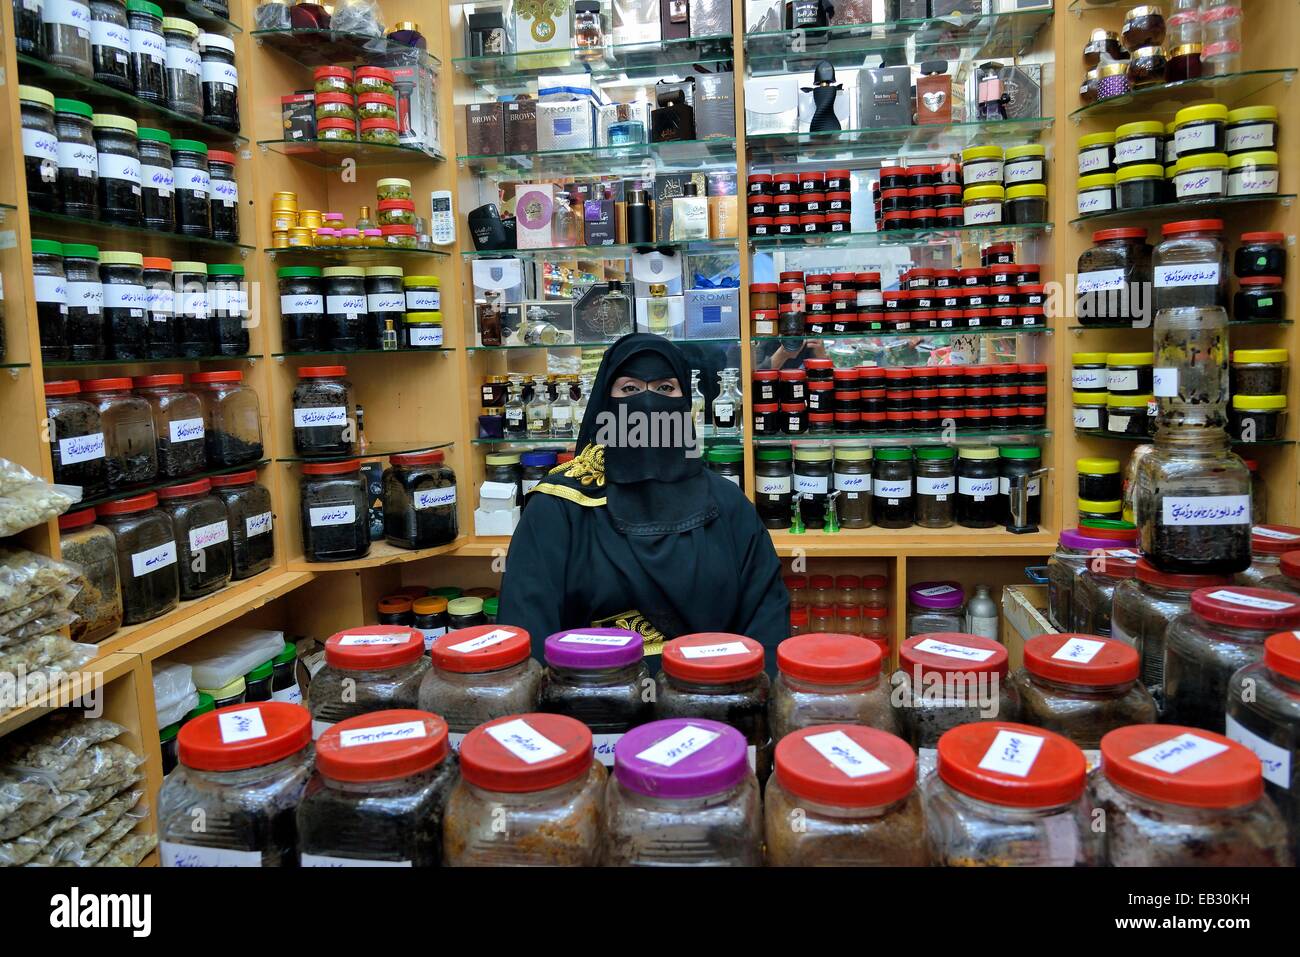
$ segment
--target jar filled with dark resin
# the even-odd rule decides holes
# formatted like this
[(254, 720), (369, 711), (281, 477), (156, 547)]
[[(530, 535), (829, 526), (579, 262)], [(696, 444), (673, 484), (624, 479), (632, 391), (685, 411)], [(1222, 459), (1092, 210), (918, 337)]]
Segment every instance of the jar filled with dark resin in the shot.
[(274, 555), (273, 512), (270, 492), (257, 482), (257, 470), (251, 470), (211, 477), (212, 494), (224, 502), (228, 511), (232, 560), (231, 577), (233, 581), (243, 580), (270, 568)]
[(201, 357), (209, 355), (212, 341), (207, 290), (208, 280), (208, 266), (203, 262), (178, 260), (172, 263), (175, 299), (175, 338), (179, 355), (183, 357)]
[(97, 517), (115, 536), (123, 603), (123, 625), (129, 625), (149, 621), (175, 608), (179, 599), (176, 538), (171, 518), (159, 508), (157, 494), (150, 492), (100, 505), (97, 509)]
[(130, 71), (132, 87), (136, 96), (152, 103), (164, 103), (166, 98), (165, 72), (166, 68), (166, 45), (162, 30), (163, 12), (160, 6), (147, 0), (127, 0), (126, 9), (130, 32)]
[(46, 90), (33, 86), (19, 85), (19, 98), (21, 113), (21, 138), (29, 208), (50, 213), (59, 211), (59, 166), (58, 143), (55, 120), (55, 97)]
[(80, 384), (74, 380), (45, 381), (44, 387), (46, 418), (49, 424), (53, 478), (56, 483), (81, 487), (83, 499), (100, 494), (106, 489), (105, 438), (97, 406), (81, 395)]
[(209, 479), (201, 478), (194, 481), (161, 489), (158, 493), (161, 508), (170, 515), (176, 537), (180, 598), (190, 600), (211, 594), (229, 583), (231, 571), (228, 514), (223, 500), (212, 495)]
[(293, 442), (295, 453), (306, 456), (347, 455), (353, 451), (355, 436), (355, 418), (352, 388), (345, 366), (303, 366), (298, 371), (299, 381), (292, 394)]
[(150, 128), (139, 128), (138, 133), (142, 193), (141, 198), (142, 224), (148, 228), (169, 233), (175, 230), (175, 210), (174, 205), (175, 175), (173, 169), (172, 138), (166, 131)]
[(63, 262), (63, 245), (57, 241), (34, 239), (31, 243), (34, 288), (41, 356), (44, 361), (68, 360), (70, 353), (66, 336), (67, 312), (67, 290)]
[(127, 92), (132, 90), (130, 61), (131, 57), (130, 32), (126, 8), (122, 0), (90, 0), (91, 24), (91, 52), (93, 79), (97, 82)]
[(205, 438), (209, 467), (222, 468), (257, 461), (263, 454), (260, 407), (256, 391), (243, 383), (243, 373), (231, 370), (190, 374), (189, 383), (198, 391), (204, 407)]
[(65, 334), (70, 360), (85, 361), (104, 359), (107, 353), (103, 296), (98, 248), (92, 245), (67, 243), (63, 245), (67, 309)]
[(208, 164), (210, 176), (210, 190), (209, 194), (211, 233), (213, 240), (236, 244), (239, 240), (239, 221), (238, 212), (239, 202), (238, 185), (235, 178), (236, 154), (228, 151), (210, 150), (208, 154)]
[(151, 410), (147, 401), (131, 392), (132, 380), (126, 376), (82, 381), (81, 388), (86, 399), (97, 406), (105, 439), (106, 475), (109, 489), (118, 489), (153, 481), (158, 473), (156, 443)]
[(110, 357), (119, 360), (136, 360), (148, 358), (149, 323), (148, 312), (148, 296), (143, 277), (143, 256), (133, 252), (106, 251), (101, 253), (99, 270), (103, 293), (103, 317)]
[(280, 310), (282, 322), (282, 348), (287, 352), (306, 352), (315, 348), (317, 331), (324, 323), (324, 298), (321, 267), (308, 266), (291, 266), (278, 269), (277, 274)]
[(175, 195), (175, 209), (176, 231), (183, 235), (204, 238), (211, 238), (211, 225), (209, 199), (211, 188), (211, 181), (208, 166), (208, 150), (205, 144), (194, 140), (177, 139), (172, 142), (172, 154)]
[(148, 329), (148, 352), (151, 359), (170, 358), (178, 355), (176, 340), (175, 294), (173, 283), (172, 260), (161, 257), (143, 257), (143, 276), (147, 297)]
[(248, 293), (244, 266), (237, 264), (212, 264), (208, 269), (209, 320), (212, 333), (212, 354), (226, 356), (240, 356), (248, 354), (250, 347)]
[(385, 539), (391, 544), (405, 548), (426, 548), (447, 544), (455, 540), (457, 533), (456, 479), (454, 472), (444, 464), (444, 454), (439, 449), (421, 452), (395, 454), (390, 457), (390, 468), (384, 472), (383, 489)]
[(235, 51), (233, 39), (218, 34), (201, 33), (197, 40), (201, 58), (203, 121), (232, 133), (238, 133), (240, 126), (238, 99), (239, 78), (235, 63)]
[(135, 393), (149, 402), (153, 416), (159, 467), (159, 477), (165, 479), (177, 479), (202, 470), (206, 462), (206, 454), (204, 438), (205, 429), (201, 401), (196, 393), (185, 387), (183, 373), (163, 373), (134, 378)]
[(300, 494), (300, 517), (304, 554), (307, 560), (315, 562), (344, 561), (364, 557), (370, 549), (368, 512), (369, 498), (366, 481), (360, 471), (360, 463), (356, 460), (303, 464)]
[(141, 226), (142, 181), (137, 138), (138, 124), (133, 120), (118, 115), (96, 113), (92, 119), (98, 156), (99, 176), (99, 203), (101, 219), (112, 225), (129, 226)]
[(98, 195), (98, 158), (92, 124), (93, 108), (81, 100), (56, 98), (55, 103), (55, 121), (58, 140), (58, 180), (61, 209), (64, 214), (89, 219), (97, 219), (99, 214)]

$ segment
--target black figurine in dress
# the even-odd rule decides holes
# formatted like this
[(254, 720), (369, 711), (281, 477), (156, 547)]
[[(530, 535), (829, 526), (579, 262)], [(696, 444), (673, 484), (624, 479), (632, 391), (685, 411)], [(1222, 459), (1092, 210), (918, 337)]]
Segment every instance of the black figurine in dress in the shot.
[(817, 65), (814, 72), (814, 86), (810, 88), (803, 88), (803, 92), (813, 93), (814, 113), (810, 123), (810, 132), (835, 132), (843, 129), (835, 111), (835, 104), (838, 93), (843, 89), (842, 85), (835, 82), (835, 71), (833, 66), (828, 60), (822, 60)]

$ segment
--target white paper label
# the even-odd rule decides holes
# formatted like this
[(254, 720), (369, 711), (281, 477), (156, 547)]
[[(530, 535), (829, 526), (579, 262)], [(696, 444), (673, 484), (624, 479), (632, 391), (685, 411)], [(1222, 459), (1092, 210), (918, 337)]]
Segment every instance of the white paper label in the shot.
[(619, 740), (623, 737), (623, 733), (604, 733), (600, 734), (593, 734), (593, 757), (607, 768), (613, 768), (615, 761), (615, 749)]
[(186, 167), (174, 166), (173, 171), (174, 186), (178, 190), (190, 190), (205, 197), (209, 194), (211, 187), (210, 174), (206, 171)]
[(407, 868), (413, 867), (412, 861), (387, 861), (366, 859), (350, 858), (302, 853), (300, 857), (300, 866), (317, 868), (382, 867)]
[(1159, 398), (1178, 397), (1178, 370), (1175, 366), (1169, 368), (1158, 368), (1153, 370), (1153, 394)]
[(980, 662), (986, 661), (994, 655), (994, 650), (989, 649), (969, 647), (927, 637), (915, 645), (915, 650), (948, 658), (967, 661)]
[(953, 476), (934, 478), (921, 476), (916, 478), (916, 490), (918, 495), (934, 496), (943, 502), (949, 495), (956, 494), (956, 482)]
[(324, 312), (324, 298), (319, 295), (281, 295), (280, 300), (280, 308), (282, 315), (314, 314), (319, 315)]
[(1107, 187), (1086, 190), (1078, 193), (1077, 202), (1077, 212), (1081, 215), (1113, 209), (1113, 190)]
[(189, 544), (191, 551), (196, 551), (228, 541), (229, 537), (228, 524), (225, 520), (190, 529), (189, 534)]
[(1105, 642), (1082, 638), (1073, 638), (1063, 644), (1052, 656), (1055, 659), (1083, 664), (1089, 663), (1105, 646)]
[(174, 541), (170, 541), (142, 552), (135, 553), (131, 556), (133, 573), (133, 577), (140, 578), (173, 564), (177, 561), (176, 545)]
[(461, 654), (469, 654), (501, 643), (511, 638), (516, 633), (503, 629), (497, 629), (476, 637), (449, 646), (449, 650)]
[(205, 434), (204, 421), (201, 417), (175, 420), (169, 421), (169, 435), (171, 443), (180, 443), (204, 439)]
[(764, 495), (775, 496), (790, 494), (792, 490), (792, 481), (790, 476), (755, 476), (756, 493)]
[(1101, 291), (1122, 289), (1125, 285), (1125, 273), (1123, 269), (1102, 269), (1079, 274), (1076, 283), (1076, 293), (1081, 295)]
[(794, 474), (794, 487), (795, 491), (806, 494), (826, 494), (829, 490), (829, 476), (814, 476)]
[(535, 764), (561, 756), (565, 753), (564, 749), (537, 731), (522, 718), (518, 718), (485, 728), (486, 732), (518, 759), (529, 765)]
[(235, 206), (238, 202), (238, 187), (237, 182), (231, 179), (211, 179), (210, 184), (210, 195), (213, 202), (219, 202), (226, 207)]
[(273, 691), (271, 700), (292, 703), (301, 703), (302, 699), (301, 689), (296, 683), (291, 687)]
[(1178, 198), (1193, 198), (1203, 196), (1221, 196), (1224, 191), (1223, 179), (1224, 175), (1222, 170), (1216, 169), (1206, 169), (1186, 172), (1177, 174), (1175, 178), (1176, 193)]
[(1138, 386), (1138, 370), (1108, 369), (1107, 374), (1107, 390), (1114, 392), (1123, 392), (1136, 390)]
[(1029, 774), (1044, 743), (1045, 739), (1039, 736), (1011, 730), (1001, 729), (977, 766), (984, 769), (1023, 778)]
[(456, 486), (423, 490), (418, 490), (413, 493), (413, 505), (416, 510), (453, 505), (456, 501)]
[(348, 424), (347, 407), (317, 407), (315, 408), (297, 408), (293, 409), (294, 426), (298, 428), (329, 427), (340, 427)]
[(1300, 538), (1300, 536), (1263, 526), (1257, 526), (1252, 530), (1252, 534), (1259, 537), (1276, 541), (1294, 541)]
[(60, 170), (75, 170), (80, 177), (89, 178), (98, 176), (98, 154), (94, 145), (59, 141), (57, 148), (58, 163)]
[(1043, 178), (1043, 161), (1039, 159), (1025, 159), (1007, 162), (1004, 167), (1004, 184), (1011, 185), (1027, 182), (1037, 182)]
[(137, 158), (102, 152), (98, 152), (98, 159), (99, 174), (101, 178), (123, 180), (138, 186), (141, 184), (141, 166)]
[(208, 314), (208, 304), (206, 292), (182, 292), (177, 295), (177, 302), (179, 313), (182, 317), (207, 318)]
[(238, 71), (234, 65), (212, 60), (202, 60), (200, 70), (202, 83), (208, 83), (228, 85), (234, 87), (238, 87)]
[(926, 597), (935, 597), (957, 593), (958, 589), (948, 585), (939, 585), (917, 590), (917, 594)]
[(311, 527), (319, 527), (354, 524), (355, 520), (355, 509), (352, 504), (335, 506), (309, 508), (309, 519)]
[(1228, 746), (1191, 733), (1184, 733), (1130, 756), (1131, 760), (1170, 774), (1176, 774), (1228, 750)]
[(1163, 522), (1167, 525), (1193, 525), (1198, 526), (1251, 524), (1251, 495), (1230, 495), (1226, 496), (1183, 497), (1165, 497), (1162, 501)]
[(1185, 125), (1175, 129), (1175, 143), (1180, 157), (1199, 150), (1212, 149), (1215, 145), (1216, 123), (1202, 123), (1197, 125)]
[(570, 633), (558, 639), (559, 643), (594, 646), (615, 647), (623, 647), (636, 640), (636, 636), (630, 635), (615, 636), (611, 635), (597, 635), (578, 633)]
[(165, 841), (161, 841), (159, 847), (162, 867), (241, 867), (260, 868), (262, 864), (262, 855), (260, 851), (246, 851), (204, 847)]
[(165, 55), (167, 70), (180, 71), (193, 76), (201, 76), (201, 58), (198, 53), (184, 47), (174, 46), (167, 46)]
[(1264, 779), (1284, 790), (1289, 790), (1291, 785), (1291, 752), (1265, 739), (1246, 728), (1231, 715), (1226, 715), (1226, 737), (1249, 748), (1259, 759), (1262, 766)]
[(1211, 593), (1209, 597), (1231, 604), (1254, 609), (1272, 611), (1280, 611), (1294, 608), (1293, 602), (1273, 600), (1230, 590), (1222, 589)]
[(351, 318), (367, 313), (366, 297), (363, 293), (356, 295), (326, 295), (326, 310), (329, 314), (344, 315)]
[(1230, 153), (1264, 150), (1274, 150), (1274, 125), (1270, 123), (1259, 123), (1236, 127), (1226, 131), (1226, 152)]
[(1002, 222), (1003, 204), (995, 201), (985, 203), (969, 204), (964, 207), (964, 225), (979, 225)]
[(1073, 424), (1075, 428), (1090, 429), (1100, 429), (1100, 409), (1093, 407), (1077, 407), (1073, 408)]
[(880, 498), (884, 498), (894, 501), (912, 497), (912, 483), (910, 479), (901, 481), (876, 479), (873, 482), (873, 496)]
[(142, 165), (141, 170), (142, 185), (156, 190), (160, 195), (165, 197), (171, 195), (175, 186), (175, 179), (171, 169), (164, 167), (149, 165)]
[(958, 490), (959, 494), (973, 498), (976, 502), (982, 502), (988, 497), (997, 494), (997, 477), (981, 478), (958, 477)]
[(405, 294), (406, 308), (407, 312), (425, 312), (440, 311), (440, 292), (432, 290), (422, 290), (416, 291), (408, 290)]
[(1157, 141), (1154, 136), (1129, 139), (1115, 145), (1115, 161), (1117, 165), (1129, 165), (1146, 162), (1155, 162), (1157, 154)]
[(424, 640), (424, 649), (426, 654), (430, 653), (433, 646), (437, 639), (447, 633), (447, 628), (443, 627), (437, 627), (435, 628), (417, 628), (416, 630), (420, 631)]
[(129, 35), (131, 52), (141, 54), (145, 56), (152, 61), (160, 64), (165, 62), (166, 54), (165, 41), (161, 35), (145, 30), (131, 29)]
[[(1034, 478), (1029, 481), (1027, 495), (1032, 496), (1040, 495), (1041, 490), (1041, 484), (1040, 479)], [(999, 477), (999, 494), (1006, 495), (1010, 494), (1011, 482), (1009, 477)]]
[(47, 276), (37, 275), (33, 277), (35, 297), (37, 302), (46, 303), (66, 304), (67, 298), (67, 286), (64, 278), (57, 276)]
[(726, 642), (708, 645), (683, 646), (678, 649), (683, 657), (689, 659), (708, 659), (748, 654), (748, 648), (741, 642)]
[(442, 326), (437, 324), (408, 325), (409, 342), (413, 346), (433, 347), (442, 345), (444, 340)]
[(860, 493), (871, 494), (872, 488), (872, 476), (868, 474), (853, 474), (835, 473), (834, 477), (836, 490), (853, 495)]
[[(133, 31), (120, 25), (106, 21), (92, 20), (90, 27), (91, 31), (91, 41), (93, 46), (109, 48), (126, 53), (131, 52), (131, 43)], [(127, 63), (127, 57), (114, 58), (121, 63)]]
[(889, 766), (877, 758), (842, 731), (834, 731), (810, 735), (804, 738), (805, 742), (831, 763), (835, 767), (847, 776), (854, 779), (882, 773), (889, 770)]
[(250, 516), (245, 519), (246, 533), (246, 537), (252, 537), (270, 532), (273, 525), (273, 513), (269, 511)]
[(1116, 433), (1127, 433), (1132, 417), (1129, 415), (1122, 415), (1111, 413), (1108, 417), (1107, 427), (1108, 431)]
[(218, 714), (219, 732), (223, 743), (230, 744), (267, 737), (267, 732), (260, 709), (254, 707), (235, 711), (227, 711)]
[(1269, 195), (1277, 192), (1279, 183), (1279, 171), (1275, 169), (1267, 171), (1251, 167), (1247, 167), (1229, 174), (1227, 192), (1228, 196), (1253, 195)]
[(338, 642), (339, 646), (347, 646), (356, 647), (405, 644), (409, 639), (408, 633), (388, 632), (390, 633), (366, 634), (345, 634), (340, 636)]
[(106, 284), (102, 284), (103, 300), (103, 308), (126, 309), (143, 314), (148, 305), (149, 295), (145, 286), (133, 284)]
[(398, 313), (404, 312), (404, 301), (401, 293), (380, 293), (367, 295), (367, 308), (369, 313), (383, 313), (387, 312)]
[(1204, 262), (1178, 265), (1163, 265), (1155, 267), (1154, 274), (1156, 288), (1196, 286), (1214, 286), (1219, 284), (1220, 271), (1218, 262)]
[(428, 737), (424, 721), (409, 721), (356, 729), (342, 730), (339, 735), (340, 746), (344, 748), (372, 745)]
[(1003, 164), (996, 160), (967, 163), (962, 166), (963, 182), (965, 186), (980, 184), (1000, 184), (1003, 179)]
[[(52, 168), (47, 178), (52, 182), (57, 173), (58, 153), (58, 141), (55, 135), (39, 130), (24, 128), (21, 132), (23, 155), (49, 162)], [(42, 179), (47, 179), (46, 174), (42, 170)]]
[(1075, 368), (1072, 372), (1071, 388), (1077, 391), (1100, 391), (1106, 388), (1106, 371), (1102, 369)]
[(1111, 146), (1102, 146), (1088, 149), (1078, 152), (1078, 172), (1081, 177), (1100, 170), (1105, 170), (1110, 166), (1111, 152)]
[(105, 441), (103, 433), (96, 433), (59, 440), (60, 465), (68, 465), (103, 458), (105, 454)]
[(636, 758), (665, 767), (672, 767), (688, 757), (701, 751), (721, 736), (720, 733), (692, 725), (688, 725), (637, 754)]

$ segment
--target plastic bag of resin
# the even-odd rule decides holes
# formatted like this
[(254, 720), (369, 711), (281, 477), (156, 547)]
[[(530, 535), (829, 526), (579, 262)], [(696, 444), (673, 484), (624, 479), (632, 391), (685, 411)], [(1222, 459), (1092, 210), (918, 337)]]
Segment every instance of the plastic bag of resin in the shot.
[(143, 790), (131, 789), (120, 792), (95, 810), (75, 819), (74, 826), (50, 841), (33, 863), (50, 866), (64, 860), (77, 861), (85, 852), (87, 847), (125, 818), (137, 822), (148, 815), (148, 806), (141, 801)]
[(79, 584), (71, 583), (57, 588), (45, 596), (28, 604), (0, 613), (0, 634), (7, 634), (43, 616), (65, 611), (70, 607), (80, 590)]
[(92, 746), (113, 740), (125, 732), (125, 728), (115, 722), (105, 718), (90, 718), (73, 711), (60, 711), (52, 714), (44, 720), (0, 742), (0, 766), (16, 767), (28, 770), (58, 772), (65, 770)]
[(27, 639), (58, 631), (71, 624), (79, 618), (76, 614), (67, 610), (59, 610), (34, 619), (6, 633), (0, 633), (0, 652), (11, 645)]
[(52, 485), (16, 463), (0, 457), (0, 537), (9, 536), (48, 521), (62, 514), (81, 499), (81, 488), (74, 486)]
[(95, 867), (136, 867), (157, 845), (157, 836), (152, 834), (130, 833), (115, 845), (101, 858), (96, 862)]
[(59, 633), (54, 633), (23, 640), (0, 649), (0, 673), (31, 672), (63, 660), (71, 655), (74, 645), (70, 637)]
[(45, 777), (24, 776), (12, 773), (0, 772), (0, 840), (10, 840), (43, 823), (73, 803), (75, 799), (73, 795), (55, 791)]
[(0, 612), (6, 612), (32, 603), (76, 579), (81, 573), (77, 566), (19, 548), (0, 547)]
[(76, 823), (76, 819), (65, 818), (54, 816), (44, 822), (9, 840), (0, 841), (0, 866), (19, 866), (27, 864), (39, 855), (59, 835), (71, 829)]

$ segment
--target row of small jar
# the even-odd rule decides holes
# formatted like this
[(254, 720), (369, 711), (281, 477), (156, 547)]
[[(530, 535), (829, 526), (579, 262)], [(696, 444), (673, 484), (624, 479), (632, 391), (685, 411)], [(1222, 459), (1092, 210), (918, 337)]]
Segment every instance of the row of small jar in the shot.
[(299, 208), (297, 192), (277, 190), (272, 197), (271, 228), (274, 248), (350, 248), (396, 246), (404, 248), (415, 248), (423, 221), (416, 216), (410, 180), (401, 178), (382, 178), (377, 181), (376, 215), (372, 220), (370, 206), (361, 206), (354, 227), (349, 227), (342, 213)]
[(243, 265), (177, 261), (122, 251), (101, 251), (94, 245), (38, 239), (31, 241), (35, 299), (42, 360), (47, 361), (137, 360), (246, 355), (250, 350), (248, 286)]
[[(1116, 64), (1131, 64), (1134, 71), (1141, 70), (1143, 79), (1133, 78), (1134, 85), (1145, 82), (1177, 82), (1202, 75), (1201, 53), (1204, 47), (1205, 67), (1209, 76), (1238, 72), (1242, 52), (1241, 31), (1243, 12), (1240, 6), (1229, 0), (1171, 0), (1171, 15), (1166, 19), (1160, 5), (1144, 4), (1127, 10), (1120, 33), (1100, 28), (1093, 30), (1084, 48), (1083, 59), (1092, 76), (1098, 68)], [(1163, 60), (1166, 47), (1173, 62), (1168, 75)], [(1146, 60), (1161, 59), (1158, 71)]]
[(285, 352), (352, 352), (377, 349), (420, 348), (438, 349), (444, 345), (439, 277), (424, 275), (403, 276), (402, 267), (386, 265), (365, 267), (340, 266), (328, 267), (297, 266), (283, 267), (277, 271), (280, 311), (282, 319), (282, 347)]
[(45, 89), (25, 85), (19, 86), (28, 200), (33, 210), (229, 243), (239, 242), (238, 208), (239, 204), (234, 152), (211, 149), (199, 140), (175, 138), (165, 130), (139, 126), (135, 120), (114, 114), (95, 113), (89, 104), (73, 99), (57, 98)]
[[(1141, 438), (1156, 435), (1159, 403), (1153, 394), (1131, 395), (1102, 392), (1077, 392), (1073, 392), (1073, 420), (1075, 429), (1100, 430), (1113, 434)], [(1247, 443), (1278, 441), (1285, 438), (1288, 401), (1286, 394), (1269, 395), (1233, 395), (1227, 413), (1227, 434), (1232, 440)], [(1116, 517), (1109, 513), (1120, 511), (1117, 507), (1102, 514), (1084, 508), (1081, 501), (1079, 514), (1097, 517)], [(1117, 506), (1117, 501), (1107, 500)]]
[(160, 6), (147, 0), (61, 0), (57, 3), (22, 5), (15, 18), (17, 51), (56, 67), (232, 133), (239, 132), (238, 87), (234, 40), (219, 34), (201, 32), (191, 20), (165, 16)]
[(260, 408), (255, 391), (242, 384), (242, 372), (191, 373), (187, 381), (181, 373), (85, 380), (57, 380), (44, 383), (54, 481), (81, 487), (85, 498), (162, 480), (179, 479), (205, 469), (229, 468), (258, 461), (263, 453), (260, 426)]
[(790, 636), (820, 632), (831, 632), (861, 636), (876, 643), (884, 656), (890, 655), (890, 637), (892, 629), (888, 605), (888, 579), (882, 575), (837, 575), (820, 574), (811, 576), (795, 575), (785, 576), (784, 582), (790, 595)]

